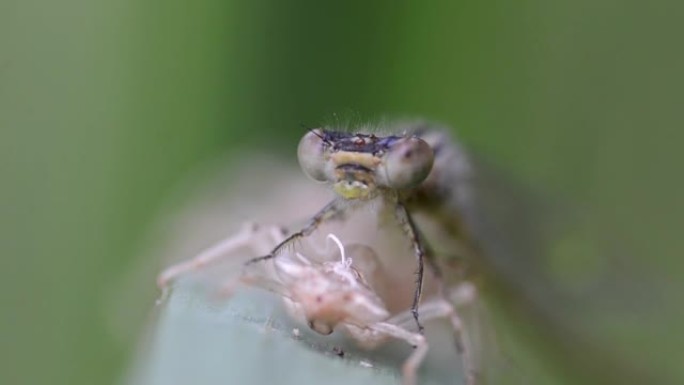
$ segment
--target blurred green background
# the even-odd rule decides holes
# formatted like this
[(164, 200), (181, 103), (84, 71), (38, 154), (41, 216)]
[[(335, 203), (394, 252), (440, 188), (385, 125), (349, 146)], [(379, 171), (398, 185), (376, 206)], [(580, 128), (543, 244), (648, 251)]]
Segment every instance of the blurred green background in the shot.
[[(665, 283), (681, 280), (683, 268), (682, 206), (682, 78), (681, 33), (676, 3), (658, 5), (607, 0), (562, 2), (533, 0), (488, 2), (476, 1), (407, 2), (395, 1), (322, 3), (314, 1), (78, 1), (1, 0), (0, 5), (0, 239), (1, 254), (0, 384), (110, 384), (120, 375), (132, 347), (116, 343), (108, 330), (104, 303), (109, 288), (140, 252), (144, 235), (160, 209), (160, 201), (196, 166), (220, 153), (251, 148), (277, 152), (293, 159), (302, 124), (313, 125), (335, 114), (362, 119), (396, 115), (423, 116), (452, 124), (467, 143), (496, 160), (517, 178), (542, 185), (593, 207), (596, 220), (613, 229), (642, 266)], [(638, 344), (644, 348), (643, 366), (667, 379), (684, 381), (681, 349), (684, 333), (675, 326), (684, 319), (679, 298), (682, 285), (673, 283), (661, 317), (653, 318), (640, 335), (626, 334), (625, 345)]]

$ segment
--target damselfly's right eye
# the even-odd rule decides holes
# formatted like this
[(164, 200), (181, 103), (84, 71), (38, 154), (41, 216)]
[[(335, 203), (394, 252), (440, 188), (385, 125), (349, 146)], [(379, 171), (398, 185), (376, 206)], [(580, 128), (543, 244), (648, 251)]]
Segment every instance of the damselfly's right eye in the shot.
[(326, 172), (326, 161), (324, 154), (326, 144), (324, 140), (324, 135), (321, 129), (316, 129), (308, 132), (301, 140), (298, 147), (298, 161), (303, 171), (310, 177), (315, 180), (323, 182), (328, 180), (328, 176)]
[(387, 153), (385, 162), (380, 172), (384, 179), (382, 181), (386, 186), (397, 189), (412, 188), (417, 186), (424, 181), (429, 174), (432, 168), (434, 160), (434, 156), (433, 151), (429, 144), (417, 137), (409, 137), (397, 141), (392, 146)]

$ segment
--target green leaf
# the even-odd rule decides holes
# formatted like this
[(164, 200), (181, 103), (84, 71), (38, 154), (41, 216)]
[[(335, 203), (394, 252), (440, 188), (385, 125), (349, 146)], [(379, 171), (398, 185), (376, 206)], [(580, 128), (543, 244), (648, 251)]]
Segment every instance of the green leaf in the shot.
[[(211, 293), (183, 279), (174, 288), (170, 296), (158, 305), (158, 314), (151, 326), (151, 333), (136, 365), (128, 376), (127, 383), (152, 385), (197, 384), (354, 384), (394, 384), (400, 381), (399, 367), (412, 348), (398, 341), (374, 351), (366, 351), (355, 347), (353, 342), (336, 331), (331, 336), (321, 336), (294, 322), (285, 312), (278, 296), (256, 289), (240, 290), (232, 297), (223, 301), (214, 300)], [(444, 357), (442, 349), (437, 349), (429, 354), (420, 374), (420, 384), (462, 383), (458, 357), (454, 354)], [(336, 354), (336, 346), (344, 351), (343, 358)]]

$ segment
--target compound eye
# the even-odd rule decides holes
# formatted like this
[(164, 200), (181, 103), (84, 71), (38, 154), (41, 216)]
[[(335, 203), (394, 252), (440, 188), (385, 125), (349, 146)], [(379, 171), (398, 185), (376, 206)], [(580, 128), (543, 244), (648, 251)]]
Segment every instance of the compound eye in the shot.
[(433, 166), (434, 156), (431, 146), (421, 139), (416, 137), (409, 137), (394, 143), (387, 153), (384, 166), (385, 171), (386, 183), (388, 187), (398, 189), (411, 188), (417, 186), (425, 180), (429, 174)]
[(324, 153), (326, 145), (325, 141), (323, 140), (324, 134), (319, 128), (308, 132), (301, 140), (298, 146), (298, 160), (301, 168), (308, 176), (315, 180), (323, 182), (328, 180), (326, 169), (326, 161), (324, 157)]

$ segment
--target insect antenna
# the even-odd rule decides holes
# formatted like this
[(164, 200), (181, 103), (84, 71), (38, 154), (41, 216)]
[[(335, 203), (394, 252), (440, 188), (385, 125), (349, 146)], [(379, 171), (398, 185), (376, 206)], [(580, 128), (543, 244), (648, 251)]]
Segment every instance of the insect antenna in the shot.
[(303, 123), (300, 123), (300, 126), (309, 132), (313, 133), (315, 135), (320, 138), (323, 142), (329, 145), (332, 143), (329, 140), (326, 136), (322, 135), (318, 132), (316, 130), (317, 127), (311, 127)]

